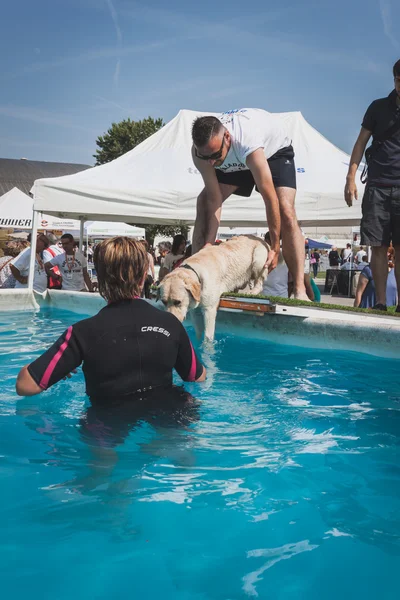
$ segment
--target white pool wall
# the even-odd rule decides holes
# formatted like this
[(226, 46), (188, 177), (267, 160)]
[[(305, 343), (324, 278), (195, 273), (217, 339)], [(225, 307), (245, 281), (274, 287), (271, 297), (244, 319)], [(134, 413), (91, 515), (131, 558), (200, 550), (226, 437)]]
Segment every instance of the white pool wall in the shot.
[[(220, 308), (217, 317), (217, 333), (236, 334), (252, 338), (262, 339), (282, 344), (306, 347), (356, 351), (360, 353), (396, 358), (400, 358), (400, 318), (322, 309), (311, 306), (307, 308), (278, 305), (275, 313), (260, 313), (231, 309)], [(107, 304), (98, 294), (49, 290), (43, 294), (32, 294), (25, 290), (0, 290), (0, 311), (39, 310), (41, 306), (48, 306), (76, 313), (79, 321), (79, 315), (93, 315)], [(267, 301), (257, 300), (259, 304)]]

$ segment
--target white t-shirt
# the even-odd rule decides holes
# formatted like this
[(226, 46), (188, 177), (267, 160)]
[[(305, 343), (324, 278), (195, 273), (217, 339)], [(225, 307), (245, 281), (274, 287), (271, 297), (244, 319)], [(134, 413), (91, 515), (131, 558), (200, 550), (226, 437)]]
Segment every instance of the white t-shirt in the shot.
[[(35, 269), (33, 287), (35, 291), (42, 293), (47, 290), (47, 276), (43, 265), (52, 257), (46, 250), (43, 253), (43, 258), (41, 264), (36, 257), (35, 262)], [(29, 247), (24, 250), (15, 258), (9, 263), (15, 266), (23, 277), (28, 277), (31, 252), (31, 248)], [(29, 284), (23, 284), (16, 280), (15, 288), (27, 288)]]
[(359, 263), (363, 262), (362, 261), (363, 256), (368, 255), (366, 254), (368, 253), (363, 250), (359, 250), (356, 255), (356, 258)]
[(263, 294), (267, 296), (275, 296), (283, 298), (288, 298), (288, 274), (289, 272), (286, 263), (283, 261), (278, 264), (276, 268), (268, 274), (267, 278), (264, 282), (263, 287)]
[(223, 164), (217, 168), (224, 172), (231, 172), (243, 170), (248, 170), (246, 163), (246, 157), (259, 148), (263, 148), (265, 155), (267, 159), (274, 155), (275, 153), (291, 144), (291, 140), (289, 136), (284, 123), (281, 118), (262, 109), (251, 109), (245, 108), (226, 112), (217, 117), (230, 133), (231, 137), (231, 146)]
[(54, 266), (58, 265), (62, 278), (62, 290), (71, 291), (81, 291), (86, 289), (86, 288), (83, 276), (83, 269), (87, 267), (87, 261), (82, 252), (77, 249), (73, 255), (68, 255), (64, 252), (61, 254), (56, 256), (49, 261)]
[(347, 248), (343, 250), (343, 261), (350, 261), (352, 256), (352, 250), (348, 248)]
[(154, 266), (154, 261), (153, 256), (149, 253), (147, 253), (149, 264), (147, 275), (149, 276), (153, 276)]
[(172, 271), (174, 264), (180, 260), (184, 257), (184, 254), (176, 255), (171, 252), (165, 256), (163, 264), (163, 267), (169, 270), (170, 271)]

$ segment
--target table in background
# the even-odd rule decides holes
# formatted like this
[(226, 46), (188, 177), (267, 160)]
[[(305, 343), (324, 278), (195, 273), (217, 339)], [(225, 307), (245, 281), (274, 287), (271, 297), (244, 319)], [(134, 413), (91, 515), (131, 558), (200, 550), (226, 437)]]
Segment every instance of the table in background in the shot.
[[(336, 291), (339, 295), (348, 296), (352, 295), (353, 286), (352, 285), (354, 276), (361, 271), (354, 269), (350, 270), (332, 269), (328, 269), (326, 272), (325, 284), (324, 289), (324, 293), (330, 293), (331, 289), (333, 293)], [(349, 291), (349, 283), (350, 285), (350, 294)], [(334, 282), (336, 276), (336, 284)], [(333, 289), (331, 287), (334, 283)]]

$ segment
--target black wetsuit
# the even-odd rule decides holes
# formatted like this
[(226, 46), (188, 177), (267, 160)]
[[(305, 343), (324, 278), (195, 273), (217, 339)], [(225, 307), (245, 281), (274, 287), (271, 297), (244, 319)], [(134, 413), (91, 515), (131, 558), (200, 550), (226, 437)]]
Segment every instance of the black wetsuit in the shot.
[(184, 327), (174, 315), (161, 311), (144, 300), (135, 299), (108, 305), (93, 317), (83, 320), (68, 328), (51, 348), (29, 365), (28, 370), (33, 379), (42, 389), (46, 389), (59, 381), (82, 363), (86, 384), (86, 392), (91, 399), (100, 400), (116, 399), (125, 396), (140, 394), (154, 388), (172, 385), (172, 371), (173, 367), (184, 381), (194, 381), (202, 375), (203, 367), (197, 357)]

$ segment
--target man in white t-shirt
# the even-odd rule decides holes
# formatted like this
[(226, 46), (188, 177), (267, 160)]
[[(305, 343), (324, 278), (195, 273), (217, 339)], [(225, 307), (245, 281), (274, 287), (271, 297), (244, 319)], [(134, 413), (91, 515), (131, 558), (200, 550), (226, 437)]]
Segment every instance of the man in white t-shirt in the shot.
[[(36, 247), (36, 255), (35, 259), (33, 287), (34, 290), (41, 293), (45, 292), (47, 288), (47, 276), (44, 265), (52, 256), (45, 250), (49, 245), (49, 239), (43, 234), (39, 234), (37, 238)], [(15, 289), (27, 288), (28, 286), (29, 269), (31, 253), (31, 247), (29, 247), (24, 250), (15, 258), (11, 261), (10, 266), (11, 272), (16, 280)]]
[(272, 244), (267, 263), (270, 271), (277, 266), (279, 254), (279, 237), (281, 232), (283, 243), (283, 253), (294, 281), (294, 294), (297, 299), (308, 300), (304, 283), (304, 240), (298, 224), (294, 206), (296, 191), (296, 173), (294, 163), (294, 154), (290, 138), (280, 117), (260, 109), (240, 109), (220, 114), (218, 118), (212, 116), (196, 118), (192, 128), (192, 157), (195, 165), (202, 175), (205, 186), (198, 198), (196, 219), (193, 237), (193, 251), (197, 252), (205, 245), (214, 243), (220, 221), (222, 204), (230, 195), (250, 196), (255, 185), (265, 203), (268, 223)]
[(45, 265), (46, 272), (50, 274), (51, 269), (56, 265), (59, 269), (62, 282), (62, 290), (71, 291), (86, 291), (85, 283), (89, 292), (93, 292), (92, 283), (87, 271), (87, 263), (86, 259), (81, 251), (75, 248), (75, 242), (72, 234), (65, 234), (61, 237), (61, 241), (64, 252), (52, 258)]
[(348, 262), (352, 262), (353, 258), (352, 248), (350, 243), (347, 243), (346, 247), (342, 252), (342, 257), (343, 263)]
[(355, 260), (356, 263), (358, 264), (362, 262), (363, 260), (364, 255), (366, 255), (366, 252), (363, 246), (360, 246), (360, 250), (356, 253)]

